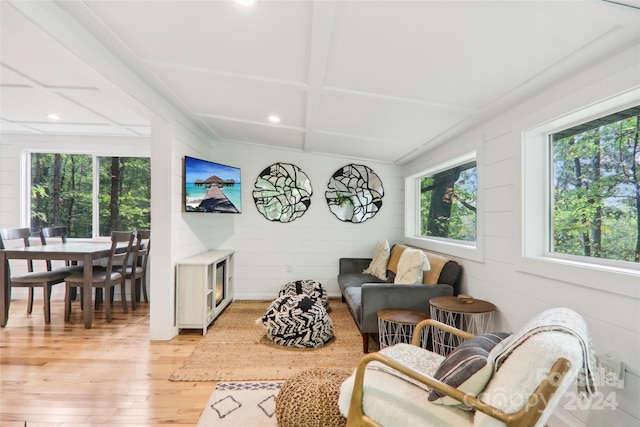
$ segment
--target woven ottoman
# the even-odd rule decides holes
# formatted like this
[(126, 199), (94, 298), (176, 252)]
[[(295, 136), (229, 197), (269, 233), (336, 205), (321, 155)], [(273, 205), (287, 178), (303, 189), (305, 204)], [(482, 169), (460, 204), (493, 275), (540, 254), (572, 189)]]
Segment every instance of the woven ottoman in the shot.
[(319, 348), (333, 338), (334, 334), (332, 322), (323, 306), (314, 299), (306, 295), (283, 295), (274, 300), (266, 310), (262, 318), (257, 320), (264, 325), (267, 338), (280, 345), (304, 348)]
[(304, 371), (288, 379), (282, 386), (276, 398), (276, 416), (278, 427), (346, 427), (346, 419), (341, 414), (338, 407), (338, 401), (341, 384), (350, 376), (350, 372), (341, 369), (313, 368)]
[(282, 286), (279, 292), (279, 296), (286, 295), (307, 295), (321, 302), (324, 308), (328, 309), (329, 304), (328, 295), (320, 282), (310, 279), (305, 279), (303, 280), (299, 280), (286, 283)]

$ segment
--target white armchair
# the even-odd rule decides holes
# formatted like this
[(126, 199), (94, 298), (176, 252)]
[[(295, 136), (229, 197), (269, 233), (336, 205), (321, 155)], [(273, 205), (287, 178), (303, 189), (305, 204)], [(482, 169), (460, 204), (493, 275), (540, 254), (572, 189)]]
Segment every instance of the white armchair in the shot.
[[(578, 383), (584, 386), (578, 392), (595, 393), (594, 371), (595, 357), (583, 317), (565, 307), (545, 311), (533, 319), (519, 331), (499, 343), (490, 351), (483, 369), (486, 378), (478, 380), (479, 373), (455, 388), (433, 377), (445, 358), (417, 346), (423, 327), (436, 327), (469, 340), (473, 335), (430, 319), (417, 324), (412, 345), (400, 344), (363, 356), (354, 374), (342, 384), (339, 405), (342, 414), (348, 418), (347, 427), (366, 426), (402, 427), (421, 426), (464, 426), (483, 427), (506, 426), (510, 427), (543, 426), (571, 384), (575, 382), (579, 374), (583, 376)], [(450, 404), (434, 403), (428, 398), (433, 388), (446, 396)]]

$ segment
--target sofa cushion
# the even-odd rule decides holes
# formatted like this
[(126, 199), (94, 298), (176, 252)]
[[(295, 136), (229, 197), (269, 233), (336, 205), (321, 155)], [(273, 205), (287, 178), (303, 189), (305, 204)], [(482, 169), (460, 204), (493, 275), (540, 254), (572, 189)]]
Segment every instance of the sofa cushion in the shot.
[[(435, 372), (434, 377), (442, 382), (474, 396), (478, 395), (484, 388), (492, 376), (493, 370), (493, 362), (489, 357), (491, 350), (510, 334), (501, 332), (480, 335), (466, 341), (457, 347), (442, 363)], [(460, 402), (433, 389), (429, 395), (429, 401), (446, 405), (460, 405)]]
[(375, 246), (372, 260), (367, 269), (364, 270), (363, 273), (373, 275), (377, 277), (382, 280), (386, 280), (387, 274), (387, 266), (390, 254), (390, 250), (388, 242), (385, 240), (381, 240)]
[(342, 290), (352, 287), (359, 287), (365, 283), (380, 283), (385, 281), (380, 279), (375, 276), (369, 274), (357, 273), (348, 273), (344, 274), (340, 274), (338, 277), (338, 282)]
[(426, 254), (420, 250), (410, 248), (406, 248), (402, 253), (398, 263), (398, 270), (394, 280), (394, 284), (418, 284), (422, 283), (423, 275), (423, 271), (429, 269), (429, 263)]
[(457, 262), (453, 261), (449, 261), (445, 263), (440, 274), (439, 279), (437, 283), (442, 284), (448, 284), (454, 287), (456, 296), (459, 292), (458, 288), (462, 269), (462, 268)]

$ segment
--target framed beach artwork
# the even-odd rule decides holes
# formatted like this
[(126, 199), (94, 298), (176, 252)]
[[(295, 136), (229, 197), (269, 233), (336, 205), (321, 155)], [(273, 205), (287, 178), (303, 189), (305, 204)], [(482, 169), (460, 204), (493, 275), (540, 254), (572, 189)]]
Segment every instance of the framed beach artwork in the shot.
[(242, 212), (241, 185), (241, 172), (239, 168), (201, 159), (185, 156), (184, 163), (184, 212), (219, 213), (233, 213), (238, 214)]

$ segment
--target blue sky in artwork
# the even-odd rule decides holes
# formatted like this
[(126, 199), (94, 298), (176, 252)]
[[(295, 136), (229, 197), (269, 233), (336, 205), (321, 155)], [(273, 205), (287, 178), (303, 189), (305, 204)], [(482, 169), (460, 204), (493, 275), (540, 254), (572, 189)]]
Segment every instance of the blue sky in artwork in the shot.
[(194, 158), (189, 157), (185, 157), (185, 168), (186, 182), (192, 183), (196, 180), (204, 180), (214, 175), (218, 176), (222, 179), (232, 179), (237, 183), (241, 183), (241, 171), (239, 168)]

